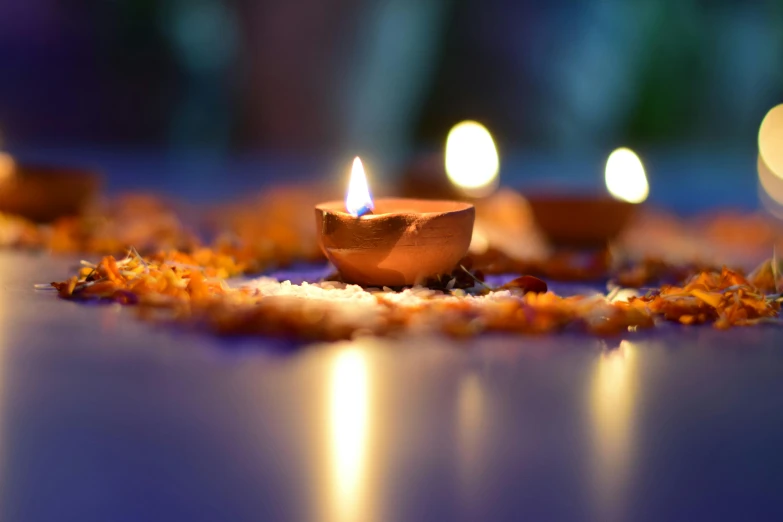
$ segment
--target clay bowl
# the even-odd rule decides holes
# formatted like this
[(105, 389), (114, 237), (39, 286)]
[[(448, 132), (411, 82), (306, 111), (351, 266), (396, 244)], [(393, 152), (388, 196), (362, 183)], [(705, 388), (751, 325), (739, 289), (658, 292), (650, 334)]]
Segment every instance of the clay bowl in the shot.
[(534, 194), (526, 196), (529, 203), (536, 223), (542, 232), (553, 246), (577, 248), (596, 248), (605, 246), (619, 235), (633, 216), (638, 205), (601, 195), (578, 195)]
[(474, 207), (467, 202), (386, 198), (376, 200), (374, 214), (356, 218), (345, 212), (343, 200), (318, 204), (315, 209), (317, 232), (321, 249), (346, 282), (368, 286), (404, 286), (424, 283), (427, 278), (450, 273), (467, 253), (471, 239), (475, 214)]
[(0, 179), (0, 211), (21, 216), (37, 222), (49, 222), (63, 216), (76, 215), (96, 196), (100, 187), (100, 175), (80, 168), (41, 166), (13, 163)]

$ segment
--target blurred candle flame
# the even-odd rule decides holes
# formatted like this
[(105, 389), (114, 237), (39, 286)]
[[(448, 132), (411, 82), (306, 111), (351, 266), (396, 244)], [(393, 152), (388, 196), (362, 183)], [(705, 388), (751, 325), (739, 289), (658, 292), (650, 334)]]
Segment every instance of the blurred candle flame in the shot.
[(760, 159), (769, 171), (773, 175), (783, 180), (783, 104), (780, 104), (769, 111), (762, 121), (759, 132), (758, 142)]
[(363, 165), (359, 157), (356, 157), (353, 162), (349, 184), (345, 202), (347, 212), (356, 217), (358, 217), (374, 209), (374, 204), (371, 197)]
[(445, 156), (445, 164), (446, 172), (451, 182), (459, 188), (467, 195), (473, 197), (482, 197), (491, 194), (498, 184), (499, 160), (497, 150), (491, 134), (484, 126), (474, 121), (464, 121), (454, 126), (449, 133), (447, 138)]
[(631, 150), (627, 148), (618, 148), (610, 154), (607, 160), (605, 171), (605, 180), (607, 188), (611, 195), (618, 199), (633, 203), (641, 203), (646, 200), (649, 192), (649, 187), (643, 164), (637, 155)]
[(6, 153), (0, 152), (0, 181), (3, 181), (9, 179), (13, 176), (16, 167), (16, 163), (14, 159), (11, 155)]

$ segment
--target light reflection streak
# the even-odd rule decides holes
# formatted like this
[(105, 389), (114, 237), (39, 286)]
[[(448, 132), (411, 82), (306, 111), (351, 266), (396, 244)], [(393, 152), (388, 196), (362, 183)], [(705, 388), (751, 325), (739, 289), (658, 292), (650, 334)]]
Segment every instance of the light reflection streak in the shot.
[(603, 520), (619, 520), (623, 518), (623, 500), (625, 496), (625, 487), (633, 464), (634, 428), (634, 415), (637, 402), (637, 373), (636, 348), (632, 343), (623, 340), (618, 349), (603, 353), (597, 361), (591, 381), (589, 398), (592, 433), (592, 468), (591, 479), (595, 488), (595, 495), (598, 519)]
[(365, 354), (359, 350), (351, 349), (337, 353), (330, 374), (328, 399), (329, 425), (330, 482), (332, 506), (332, 520), (343, 522), (364, 521), (366, 489), (367, 459), (370, 419), (369, 401), (370, 389), (368, 366)]
[(480, 488), (478, 484), (473, 483), (482, 475), (479, 468), (481, 460), (481, 446), (483, 427), (485, 420), (485, 398), (479, 377), (474, 374), (466, 375), (460, 382), (457, 393), (457, 412), (458, 448), (460, 483), (465, 489), (466, 496)]
[[(9, 317), (10, 307), (10, 297), (13, 293), (4, 292), (0, 302), (0, 350), (0, 507), (11, 502), (8, 498), (9, 483), (6, 477), (6, 466), (9, 453), (7, 448), (9, 427), (6, 403), (6, 389), (8, 385), (8, 376), (9, 372), (7, 359), (8, 343), (7, 330), (14, 325)], [(11, 273), (18, 269), (13, 258), (8, 258), (0, 262), (0, 270)], [(4, 511), (0, 508), (0, 519)]]

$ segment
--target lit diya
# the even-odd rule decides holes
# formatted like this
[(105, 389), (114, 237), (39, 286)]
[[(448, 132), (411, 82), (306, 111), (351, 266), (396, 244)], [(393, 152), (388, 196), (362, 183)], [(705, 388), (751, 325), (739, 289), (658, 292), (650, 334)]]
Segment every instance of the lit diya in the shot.
[(547, 192), (525, 194), (531, 207), (536, 223), (553, 246), (564, 247), (589, 248), (605, 246), (622, 232), (634, 214), (637, 208), (648, 196), (649, 188), (643, 165), (637, 155), (628, 148), (620, 148), (611, 153), (607, 161), (605, 172), (605, 180), (609, 195)]
[(499, 156), (493, 139), (488, 129), (476, 121), (464, 121), (455, 125), (448, 134), (444, 152), (431, 153), (417, 158), (406, 168), (401, 181), (401, 189), (404, 196), (432, 199), (449, 199), (468, 200), (485, 197), (494, 192), (499, 182)]
[(763, 206), (769, 213), (778, 219), (783, 219), (783, 146), (783, 104), (779, 104), (769, 111), (763, 120), (759, 132), (758, 143), (759, 151), (757, 164), (759, 179), (759, 195)]
[(316, 222), (319, 245), (328, 259), (337, 269), (345, 282), (369, 286), (404, 286), (424, 283), (428, 278), (450, 273), (467, 253), (471, 240), (475, 214), (473, 204), (456, 201), (385, 198), (372, 201), (362, 163), (358, 157), (354, 161), (346, 200), (321, 203), (315, 207)]
[(36, 165), (20, 163), (8, 154), (0, 153), (0, 211), (21, 216), (37, 222), (50, 222), (60, 217), (79, 214), (96, 196), (100, 187), (100, 175), (83, 169), (69, 167)]

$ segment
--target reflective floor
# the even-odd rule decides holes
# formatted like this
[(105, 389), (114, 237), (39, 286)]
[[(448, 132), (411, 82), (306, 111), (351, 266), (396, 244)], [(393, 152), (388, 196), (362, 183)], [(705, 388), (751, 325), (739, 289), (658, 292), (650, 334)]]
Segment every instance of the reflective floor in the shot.
[(72, 261), (4, 251), (0, 256), (0, 516), (3, 522), (63, 520), (96, 521), (197, 521), (322, 520), (326, 521), (541, 520), (781, 520), (780, 490), (783, 477), (783, 330), (768, 328), (716, 332), (708, 328), (676, 328), (603, 341), (574, 335), (542, 338), (495, 337), (456, 345), (441, 340), (365, 341), (301, 348), (255, 340), (227, 341), (138, 322), (130, 309), (60, 302), (52, 293), (32, 290), (32, 284), (65, 277)]

